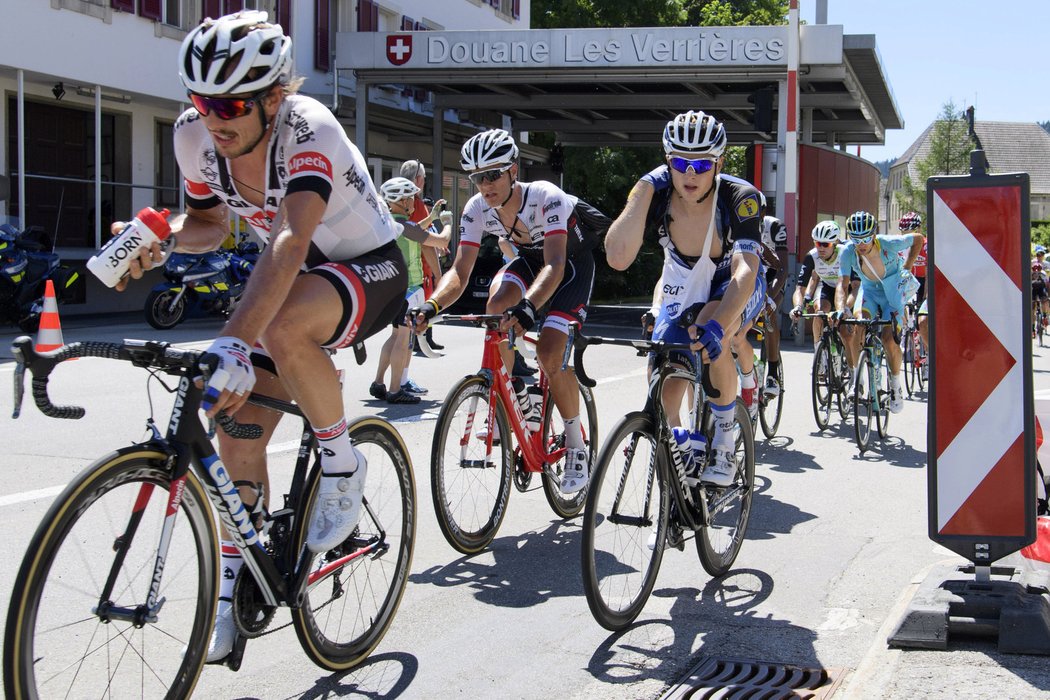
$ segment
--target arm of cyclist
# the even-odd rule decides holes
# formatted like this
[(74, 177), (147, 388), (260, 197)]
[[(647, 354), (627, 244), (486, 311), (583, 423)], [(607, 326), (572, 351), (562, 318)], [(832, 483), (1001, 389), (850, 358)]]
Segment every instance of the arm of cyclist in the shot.
[(840, 276), (836, 287), (835, 300), (835, 310), (830, 320), (832, 327), (837, 327), (839, 319), (852, 317), (851, 307), (846, 303), (849, 296), (850, 278), (847, 276)]
[(410, 310), (415, 312), (414, 325), (415, 332), (420, 333), (426, 330), (429, 320), (447, 306), (455, 302), (459, 298), (469, 279), (477, 258), (479, 249), (477, 245), (466, 244), (462, 242), (457, 249), (456, 255), (452, 267), (442, 275), (433, 294), (420, 309)]
[(547, 235), (544, 239), (544, 264), (537, 274), (535, 279), (520, 302), (506, 311), (504, 319), (499, 326), (503, 330), (512, 329), (519, 334), (530, 330), (535, 321), (536, 310), (542, 307), (553, 295), (562, 281), (567, 261), (567, 235)]
[[(707, 353), (705, 338), (707, 333), (713, 332), (718, 336), (718, 340), (722, 342), (722, 336), (727, 330), (732, 333), (736, 332), (739, 319), (749, 299), (754, 292), (755, 282), (761, 264), (758, 253), (734, 250), (731, 262), (731, 277), (724, 295), (713, 317), (703, 324), (690, 326), (689, 335), (697, 341), (692, 345), (695, 351), (703, 350)], [(738, 245), (747, 241), (738, 241)]]
[(902, 234), (911, 238), (911, 245), (904, 263), (904, 268), (910, 271), (914, 263), (922, 250), (924, 240), (924, 236), (920, 233)]
[[(251, 348), (273, 319), (284, 302), (305, 261), (316, 226), (322, 219), (328, 203), (314, 191), (299, 191), (286, 195), (272, 224), (270, 241), (250, 276), (246, 289), (233, 314), (224, 327), (219, 338), (208, 351), (220, 355), (220, 366), (225, 369), (227, 364), (224, 348), (236, 346), (230, 364), (246, 376), (238, 376), (231, 368), (229, 383), (221, 392), (211, 403), (205, 414), (213, 416), (223, 409), (231, 416), (245, 404), (255, 377), (250, 363), (241, 368), (243, 348)], [(221, 387), (218, 381), (209, 384), (208, 393)]]
[[(176, 243), (171, 252), (190, 253), (202, 253), (217, 249), (229, 233), (229, 216), (227, 208), (224, 204), (207, 209), (196, 209), (188, 206), (185, 213), (171, 218), (169, 222)], [(131, 279), (140, 279), (144, 273), (164, 261), (165, 254), (159, 243), (155, 242), (150, 246), (140, 248), (137, 255), (129, 260), (128, 276), (121, 280), (114, 288), (123, 292)], [(118, 222), (111, 224), (111, 233), (117, 234), (126, 226), (126, 222)]]
[(768, 292), (768, 296), (772, 299), (776, 300), (783, 291), (786, 285), (788, 273), (786, 261), (785, 257), (779, 251), (767, 249), (765, 251), (769, 265), (776, 270), (776, 275), (772, 285)]
[(647, 215), (655, 193), (670, 186), (670, 174), (666, 165), (661, 165), (637, 181), (628, 196), (627, 202), (621, 213), (612, 223), (606, 234), (605, 241), (607, 262), (614, 270), (625, 270), (635, 260), (642, 244)]
[(819, 279), (818, 275), (814, 272), (811, 272), (808, 282), (804, 289), (801, 283), (796, 286), (792, 299), (793, 307), (790, 313), (792, 319), (796, 320), (805, 312), (805, 308), (812, 302)]

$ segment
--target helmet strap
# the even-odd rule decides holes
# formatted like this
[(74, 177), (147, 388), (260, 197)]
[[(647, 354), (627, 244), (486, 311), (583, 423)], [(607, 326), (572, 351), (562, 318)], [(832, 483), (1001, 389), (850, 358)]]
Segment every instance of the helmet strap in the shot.
[(697, 204), (703, 203), (716, 189), (718, 183), (719, 177), (717, 173), (712, 180), (712, 184), (706, 192), (706, 193), (696, 200)]
[(493, 208), (501, 210), (504, 205), (513, 197), (515, 190), (516, 182), (517, 182), (513, 175), (510, 175), (510, 188), (508, 196), (498, 205)]

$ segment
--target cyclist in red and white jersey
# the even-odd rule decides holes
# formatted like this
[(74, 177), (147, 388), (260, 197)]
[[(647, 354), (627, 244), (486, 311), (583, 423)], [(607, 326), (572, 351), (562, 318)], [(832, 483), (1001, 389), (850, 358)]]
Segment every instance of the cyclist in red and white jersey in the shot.
[[(588, 455), (580, 425), (579, 392), (574, 370), (561, 368), (570, 322), (584, 323), (594, 279), (593, 248), (598, 244), (597, 236), (581, 227), (574, 211), (578, 200), (548, 181), (525, 182), (518, 180), (518, 147), (509, 132), (494, 128), (471, 137), (461, 149), (461, 166), (478, 189), (461, 213), (460, 242), (452, 268), (442, 276), (434, 292), (417, 312), (417, 330), (426, 327), (426, 321), (459, 298), (469, 279), (484, 235), (493, 235), (516, 246), (517, 255), (502, 269), (493, 285), (496, 289), (487, 302), (487, 313), (504, 313), (503, 329), (523, 333), (534, 327), (539, 309), (549, 306), (537, 343), (537, 358), (548, 379), (552, 398), (564, 420), (567, 452), (560, 490), (569, 495), (584, 489), (589, 479)], [(515, 363), (511, 347), (500, 348), (508, 373)]]
[[(254, 386), (267, 395), (296, 401), (306, 415), (319, 441), (322, 475), (307, 534), (307, 547), (321, 553), (338, 545), (351, 534), (359, 517), (367, 465), (348, 437), (340, 383), (330, 352), (358, 343), (384, 327), (405, 310), (406, 265), (396, 242), (395, 223), (380, 202), (365, 160), (330, 111), (315, 99), (295, 94), (301, 80), (292, 78), (291, 39), (261, 11), (245, 11), (205, 21), (186, 36), (179, 53), (179, 72), (193, 106), (178, 119), (174, 130), (175, 153), (185, 180), (187, 212), (171, 221), (177, 251), (202, 252), (217, 248), (229, 232), (230, 212), (238, 213), (268, 242), (239, 305), (207, 352), (218, 358), (218, 367), (209, 381), (202, 406), (211, 417), (221, 410), (263, 427), (263, 440), (233, 440), (219, 432), (220, 462), (208, 467), (226, 470), (232, 479), (267, 485), (266, 448), (280, 415), (245, 402)], [(241, 562), (233, 542), (224, 541), (220, 604), (207, 660), (217, 661), (230, 653), (236, 634), (229, 597)], [(160, 248), (143, 249), (129, 273), (134, 279), (163, 258)], [(224, 532), (224, 540), (237, 539), (238, 533)]]
[(1035, 257), (1031, 258), (1031, 270), (1032, 298), (1039, 301), (1042, 307), (1045, 321), (1050, 317), (1050, 300), (1048, 276), (1050, 272), (1050, 268), (1045, 260), (1046, 248), (1037, 244), (1034, 248)]

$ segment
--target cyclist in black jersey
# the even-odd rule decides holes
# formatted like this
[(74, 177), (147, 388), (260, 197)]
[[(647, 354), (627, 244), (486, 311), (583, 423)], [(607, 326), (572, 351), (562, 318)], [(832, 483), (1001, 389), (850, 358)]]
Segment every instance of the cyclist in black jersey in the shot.
[[(625, 270), (635, 259), (646, 234), (655, 237), (665, 252), (653, 338), (676, 342), (692, 340), (711, 362), (711, 380), (718, 394), (709, 398), (716, 420), (712, 462), (701, 477), (709, 483), (724, 486), (732, 481), (733, 432), (738, 381), (732, 354), (722, 350), (739, 328), (754, 319), (763, 307), (766, 290), (760, 255), (761, 223), (759, 193), (749, 182), (721, 173), (727, 140), (723, 124), (699, 110), (678, 115), (666, 125), (663, 136), (665, 162), (637, 181), (624, 208), (606, 234), (607, 261), (614, 269)], [(671, 426), (680, 426), (679, 413), (687, 382), (667, 382), (663, 399)], [(685, 328), (680, 324), (699, 308), (697, 318)], [(692, 357), (677, 357), (676, 361), (692, 367)]]
[[(186, 213), (171, 222), (176, 251), (203, 252), (218, 247), (229, 232), (230, 212), (239, 213), (268, 244), (252, 274), (245, 295), (208, 352), (219, 359), (201, 405), (211, 417), (221, 410), (264, 428), (261, 440), (234, 440), (219, 432), (219, 455), (232, 480), (268, 485), (265, 449), (280, 417), (278, 413), (245, 402), (254, 386), (270, 397), (295, 400), (309, 420), (320, 446), (322, 475), (307, 536), (307, 548), (319, 554), (339, 545), (351, 534), (361, 513), (367, 463), (348, 438), (340, 381), (330, 354), (336, 349), (359, 343), (404, 313), (407, 275), (393, 219), (381, 205), (366, 161), (332, 113), (318, 101), (295, 93), (302, 79), (292, 79), (291, 39), (261, 11), (244, 11), (205, 21), (186, 36), (179, 54), (179, 72), (193, 106), (175, 123), (175, 153), (186, 185)], [(229, 655), (236, 635), (230, 598), (241, 560), (232, 542), (223, 544), (223, 572), (216, 626), (208, 650), (209, 663)], [(141, 250), (129, 273), (134, 279), (165, 257), (157, 244)], [(246, 489), (240, 496), (250, 503), (258, 497)]]

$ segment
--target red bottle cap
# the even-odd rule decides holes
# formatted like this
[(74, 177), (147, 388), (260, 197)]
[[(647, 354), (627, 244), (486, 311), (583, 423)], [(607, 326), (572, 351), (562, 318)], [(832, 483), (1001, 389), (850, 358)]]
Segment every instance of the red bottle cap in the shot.
[(170, 210), (165, 208), (159, 212), (150, 207), (146, 207), (137, 214), (137, 218), (152, 231), (159, 240), (164, 240), (170, 235), (171, 231), (167, 218), (170, 214)]

